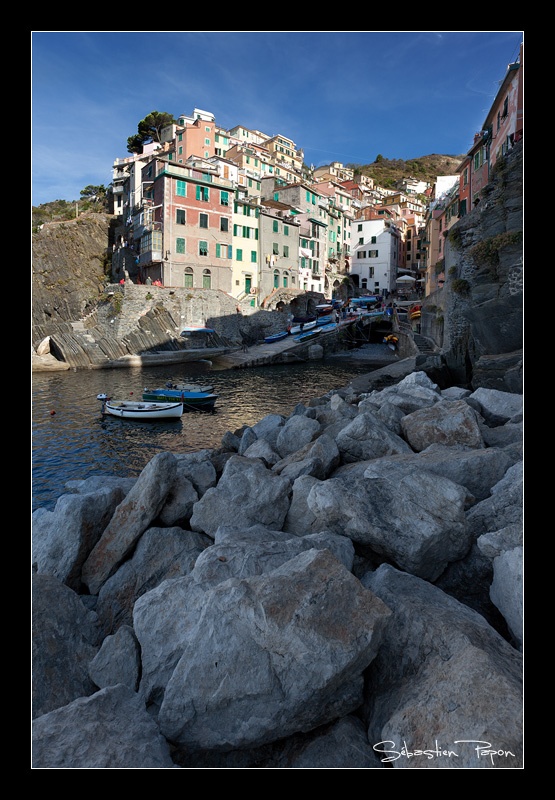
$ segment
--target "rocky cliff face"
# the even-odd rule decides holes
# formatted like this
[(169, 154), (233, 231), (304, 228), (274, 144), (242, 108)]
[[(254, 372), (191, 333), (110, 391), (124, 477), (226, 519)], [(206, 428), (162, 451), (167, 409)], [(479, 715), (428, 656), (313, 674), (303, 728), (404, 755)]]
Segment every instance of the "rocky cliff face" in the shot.
[(523, 200), (522, 143), (510, 151), (507, 157), (497, 163), (480, 202), (474, 210), (451, 228), (445, 242), (445, 287), (425, 300), (421, 333), (435, 339), (441, 349), (443, 366), (448, 370), (454, 383), (475, 388), (482, 387), (522, 393), (523, 303), (524, 272), (523, 261)]
[(107, 273), (111, 243), (111, 228), (116, 218), (105, 214), (89, 214), (71, 221), (49, 223), (33, 236), (32, 249), (32, 326), (54, 326), (58, 323), (65, 323), (80, 319), (95, 308), (108, 279)]

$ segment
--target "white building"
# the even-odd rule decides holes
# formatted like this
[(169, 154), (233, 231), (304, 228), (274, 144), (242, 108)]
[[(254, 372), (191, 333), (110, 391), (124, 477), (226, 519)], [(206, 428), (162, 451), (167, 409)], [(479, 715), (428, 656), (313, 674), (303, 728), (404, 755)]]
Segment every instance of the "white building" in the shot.
[(351, 234), (351, 276), (358, 287), (361, 294), (375, 294), (394, 291), (401, 249), (401, 233), (398, 227), (392, 222), (383, 218), (366, 220), (360, 219), (352, 221)]

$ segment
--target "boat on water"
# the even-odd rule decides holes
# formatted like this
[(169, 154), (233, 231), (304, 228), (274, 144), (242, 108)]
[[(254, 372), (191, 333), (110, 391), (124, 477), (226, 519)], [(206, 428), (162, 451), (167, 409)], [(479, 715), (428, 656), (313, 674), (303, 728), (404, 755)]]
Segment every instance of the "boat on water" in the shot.
[(183, 413), (183, 403), (179, 402), (155, 402), (133, 401), (126, 400), (122, 401), (113, 400), (104, 394), (99, 394), (96, 398), (102, 401), (102, 413), (120, 418), (148, 421), (163, 419), (180, 418)]
[(285, 330), (268, 336), (264, 338), (264, 343), (271, 343), (275, 342), (280, 341), (288, 337), (289, 331)]
[(294, 337), (294, 341), (299, 342), (304, 342), (311, 339), (316, 337), (322, 332), (322, 328), (318, 327), (302, 333)]
[(196, 410), (201, 411), (212, 411), (218, 398), (218, 394), (212, 392), (192, 391), (160, 387), (154, 389), (144, 388), (142, 397), (143, 401), (158, 403), (181, 403), (183, 407), (183, 412)]
[(290, 328), (290, 334), (294, 336), (300, 334), (307, 332), (313, 329), (318, 325), (318, 322), (315, 318), (310, 321), (305, 322), (294, 326)]
[(186, 383), (169, 381), (165, 384), (165, 388), (175, 390), (187, 392), (197, 392), (212, 393), (215, 388), (211, 385), (204, 385), (196, 382)]

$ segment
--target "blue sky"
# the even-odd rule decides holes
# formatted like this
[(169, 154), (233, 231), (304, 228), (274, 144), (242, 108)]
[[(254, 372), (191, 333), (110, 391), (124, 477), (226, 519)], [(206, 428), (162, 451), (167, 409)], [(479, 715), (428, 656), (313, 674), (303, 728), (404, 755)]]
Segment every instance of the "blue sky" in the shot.
[(225, 129), (240, 125), (272, 135), (283, 134), (304, 150), (306, 163), (318, 166), (332, 162), (369, 164), (380, 154), (388, 159), (410, 159), (434, 153), (456, 155), (466, 153), (472, 145), (474, 133), (480, 130), (510, 63), (517, 61), (522, 31), (285, 32), (203, 31), (32, 31), (31, 35), (32, 205), (37, 205), (58, 199), (76, 201), (85, 185), (111, 184), (114, 159), (127, 157), (127, 138), (137, 133), (137, 124), (152, 111), (191, 115), (195, 107), (214, 113), (216, 123)]

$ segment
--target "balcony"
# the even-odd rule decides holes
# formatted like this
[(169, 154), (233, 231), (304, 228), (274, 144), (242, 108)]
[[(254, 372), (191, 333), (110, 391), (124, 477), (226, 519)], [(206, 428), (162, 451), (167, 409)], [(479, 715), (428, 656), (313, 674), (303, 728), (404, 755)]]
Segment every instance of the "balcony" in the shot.
[(139, 259), (139, 266), (148, 266), (153, 264), (162, 262), (162, 252), (153, 250), (140, 254)]

